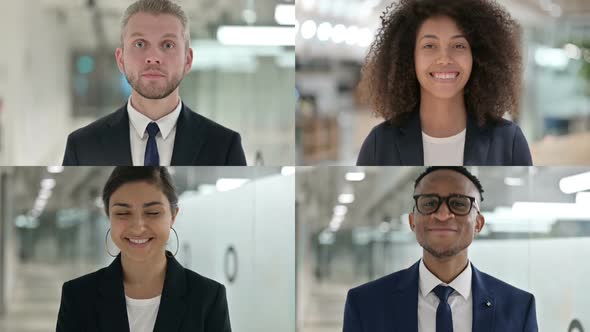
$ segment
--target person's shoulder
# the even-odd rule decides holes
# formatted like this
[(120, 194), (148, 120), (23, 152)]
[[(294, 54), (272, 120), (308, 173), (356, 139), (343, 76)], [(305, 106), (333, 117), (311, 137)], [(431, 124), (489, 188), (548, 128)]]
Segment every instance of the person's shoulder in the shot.
[(208, 133), (214, 135), (229, 135), (234, 136), (237, 132), (222, 125), (194, 111), (190, 108), (184, 104), (184, 109), (186, 116), (191, 123), (196, 124), (202, 127), (206, 128)]
[(384, 121), (380, 123), (373, 127), (372, 132), (376, 134), (381, 134), (387, 132), (389, 132), (398, 128), (400, 128), (399, 127), (395, 125), (390, 121)]
[(196, 289), (200, 292), (207, 291), (216, 293), (220, 287), (223, 288), (224, 286), (220, 283), (214, 280), (204, 276), (198, 273), (187, 268), (183, 267), (186, 277), (188, 286), (192, 289)]
[(377, 279), (355, 287), (349, 290), (349, 295), (364, 296), (371, 296), (381, 294), (385, 291), (393, 289), (398, 283), (403, 274), (407, 273), (407, 268), (390, 274)]
[(519, 131), (521, 130), (519, 126), (515, 123), (507, 119), (503, 118), (502, 118), (497, 121), (492, 123), (488, 123), (488, 127), (499, 133), (506, 134), (514, 135)]
[(509, 302), (517, 300), (522, 300), (529, 299), (534, 295), (524, 290), (520, 289), (486, 273), (485, 272), (477, 271), (485, 283), (487, 289), (491, 289), (494, 293), (499, 295), (503, 298)]
[(102, 132), (107, 128), (109, 124), (119, 120), (124, 115), (123, 113), (127, 111), (124, 106), (112, 113), (106, 115), (94, 121), (89, 124), (74, 131), (69, 135), (72, 137), (78, 139), (88, 138), (93, 137)]
[(81, 295), (86, 294), (90, 290), (98, 290), (98, 283), (100, 279), (104, 273), (107, 268), (102, 268), (96, 271), (65, 282), (63, 286), (64, 292), (71, 296), (74, 295)]

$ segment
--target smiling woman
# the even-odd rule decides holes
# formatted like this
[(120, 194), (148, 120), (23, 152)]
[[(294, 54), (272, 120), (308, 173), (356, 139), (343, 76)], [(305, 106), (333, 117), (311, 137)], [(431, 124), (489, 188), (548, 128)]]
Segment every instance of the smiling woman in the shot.
[(178, 211), (178, 197), (171, 177), (165, 167), (116, 167), (105, 184), (102, 196), (105, 212), (109, 218), (111, 228), (107, 233), (120, 251), (111, 265), (98, 271), (64, 283), (57, 325), (57, 332), (93, 330), (142, 332), (153, 331), (216, 331), (227, 332), (231, 331), (226, 295), (224, 286), (183, 267), (165, 247), (172, 232), (177, 235), (173, 227)]
[(525, 137), (517, 125), (502, 118), (507, 113), (517, 116), (521, 75), (520, 28), (505, 10), (491, 0), (402, 0), (389, 7), (382, 17), (382, 25), (370, 49), (363, 71), (363, 79), (374, 111), (386, 120), (373, 129), (363, 144), (357, 161), (357, 165), (531, 165), (532, 161)]

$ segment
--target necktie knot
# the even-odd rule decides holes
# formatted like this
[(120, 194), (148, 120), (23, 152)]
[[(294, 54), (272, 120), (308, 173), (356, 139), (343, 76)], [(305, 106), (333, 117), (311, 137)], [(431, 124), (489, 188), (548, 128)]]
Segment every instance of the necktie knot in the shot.
[(433, 290), (436, 295), (440, 300), (442, 302), (447, 303), (450, 295), (454, 290), (452, 287), (448, 286), (438, 285)]
[(155, 137), (160, 130), (156, 122), (150, 122), (147, 127), (146, 130), (148, 133), (149, 137)]

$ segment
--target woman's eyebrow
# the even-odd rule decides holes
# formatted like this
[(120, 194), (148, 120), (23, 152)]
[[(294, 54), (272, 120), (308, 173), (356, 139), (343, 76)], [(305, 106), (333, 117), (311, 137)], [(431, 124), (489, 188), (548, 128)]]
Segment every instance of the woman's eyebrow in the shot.
[(156, 205), (163, 205), (163, 203), (159, 201), (151, 201), (153, 202), (148, 202), (143, 204), (143, 208), (148, 207)]
[(114, 203), (113, 202), (112, 207), (119, 206), (128, 208), (132, 206), (131, 205), (126, 203), (120, 203), (116, 202), (118, 203)]
[[(435, 35), (428, 34), (421, 37), (421, 39), (428, 38), (439, 39), (439, 37)], [(451, 39), (462, 38), (466, 38), (465, 35), (459, 34), (461, 35), (456, 35), (451, 37)]]

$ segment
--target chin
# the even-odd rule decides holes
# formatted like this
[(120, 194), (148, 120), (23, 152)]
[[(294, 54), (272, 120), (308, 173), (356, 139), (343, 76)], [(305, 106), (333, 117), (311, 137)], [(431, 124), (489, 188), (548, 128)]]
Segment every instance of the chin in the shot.
[(439, 88), (437, 87), (438, 88), (425, 89), (430, 95), (438, 99), (453, 99), (463, 95), (463, 89), (457, 89), (456, 87), (452, 88), (450, 87), (446, 89)]

